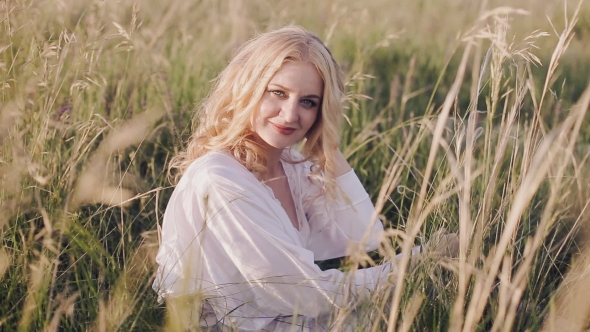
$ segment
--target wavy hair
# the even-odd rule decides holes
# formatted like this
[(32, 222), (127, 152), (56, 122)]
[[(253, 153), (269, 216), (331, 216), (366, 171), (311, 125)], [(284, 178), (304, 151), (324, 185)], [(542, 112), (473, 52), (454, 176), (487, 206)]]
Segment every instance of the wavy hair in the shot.
[(307, 61), (315, 66), (324, 82), (324, 89), (320, 109), (315, 122), (306, 134), (301, 150), (304, 160), (311, 162), (312, 175), (321, 175), (327, 194), (333, 195), (335, 186), (334, 179), (335, 154), (339, 144), (339, 127), (342, 114), (342, 102), (344, 95), (343, 74), (329, 50), (317, 36), (301, 27), (288, 26), (280, 29), (258, 35), (242, 46), (237, 54), (215, 80), (212, 90), (202, 103), (195, 115), (194, 123), (198, 123), (196, 130), (190, 138), (186, 149), (171, 160), (170, 171), (175, 171), (174, 179), (176, 182), (193, 161), (208, 152), (223, 150), (228, 151), (251, 172), (259, 175), (267, 172), (265, 156), (261, 147), (254, 139), (251, 124), (269, 82), (285, 61)]

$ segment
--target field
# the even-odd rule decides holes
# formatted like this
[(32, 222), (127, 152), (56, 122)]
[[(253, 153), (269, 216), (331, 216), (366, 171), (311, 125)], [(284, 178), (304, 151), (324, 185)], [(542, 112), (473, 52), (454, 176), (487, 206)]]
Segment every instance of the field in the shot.
[[(366, 0), (287, 1), (243, 0), (78, 0), (7, 0), (0, 3), (0, 273), (0, 331), (127, 331), (176, 330), (151, 288), (162, 216), (173, 187), (166, 172), (169, 160), (181, 150), (196, 124), (191, 118), (212, 81), (241, 44), (257, 33), (290, 24), (304, 26), (325, 40), (347, 75), (346, 117), (342, 123), (342, 149), (375, 202), (390, 236), (373, 260), (386, 259), (427, 241), (441, 228), (460, 234), (460, 256), (453, 260), (426, 256), (411, 270), (406, 257), (398, 263), (399, 273), (390, 292), (375, 294), (371, 302), (358, 309), (364, 314), (358, 331), (581, 331), (590, 328), (590, 131), (590, 3), (564, 0), (482, 1)], [(360, 254), (338, 261), (320, 262), (321, 266), (353, 269), (371, 259)]]

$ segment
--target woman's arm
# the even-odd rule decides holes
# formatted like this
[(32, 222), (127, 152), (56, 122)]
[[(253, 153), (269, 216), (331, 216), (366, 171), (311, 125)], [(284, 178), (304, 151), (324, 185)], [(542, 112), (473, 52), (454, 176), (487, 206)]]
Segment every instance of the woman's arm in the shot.
[(335, 176), (336, 178), (341, 176), (347, 173), (352, 169), (348, 162), (340, 150), (341, 149), (338, 149), (335, 156), (336, 157), (335, 164), (336, 164), (335, 171)]
[[(375, 250), (380, 242), (380, 236), (383, 231), (382, 222), (374, 217), (375, 210), (368, 194), (353, 170), (344, 157), (342, 153), (338, 150), (336, 155), (337, 197), (335, 201), (329, 201), (323, 193), (319, 185), (312, 183), (307, 173), (302, 174), (302, 190), (304, 209), (310, 226), (311, 232), (307, 247), (316, 254), (316, 260), (321, 260), (345, 256), (351, 243), (362, 244), (365, 251)], [(308, 167), (302, 167), (306, 172)]]

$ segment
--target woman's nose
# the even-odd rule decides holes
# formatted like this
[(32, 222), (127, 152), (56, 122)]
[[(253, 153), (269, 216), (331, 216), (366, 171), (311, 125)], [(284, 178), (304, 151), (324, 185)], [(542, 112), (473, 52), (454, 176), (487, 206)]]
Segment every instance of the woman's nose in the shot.
[(296, 102), (297, 101), (293, 101), (289, 100), (282, 104), (280, 116), (281, 115), (284, 119), (287, 123), (296, 122), (298, 119), (298, 106)]

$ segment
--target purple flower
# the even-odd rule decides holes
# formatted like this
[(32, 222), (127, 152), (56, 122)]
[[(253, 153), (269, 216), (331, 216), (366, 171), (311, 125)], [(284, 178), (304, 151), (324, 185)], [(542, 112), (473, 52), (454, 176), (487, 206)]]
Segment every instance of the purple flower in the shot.
[(60, 119), (66, 112), (67, 112), (71, 110), (71, 105), (69, 104), (62, 106), (59, 109), (58, 115)]

